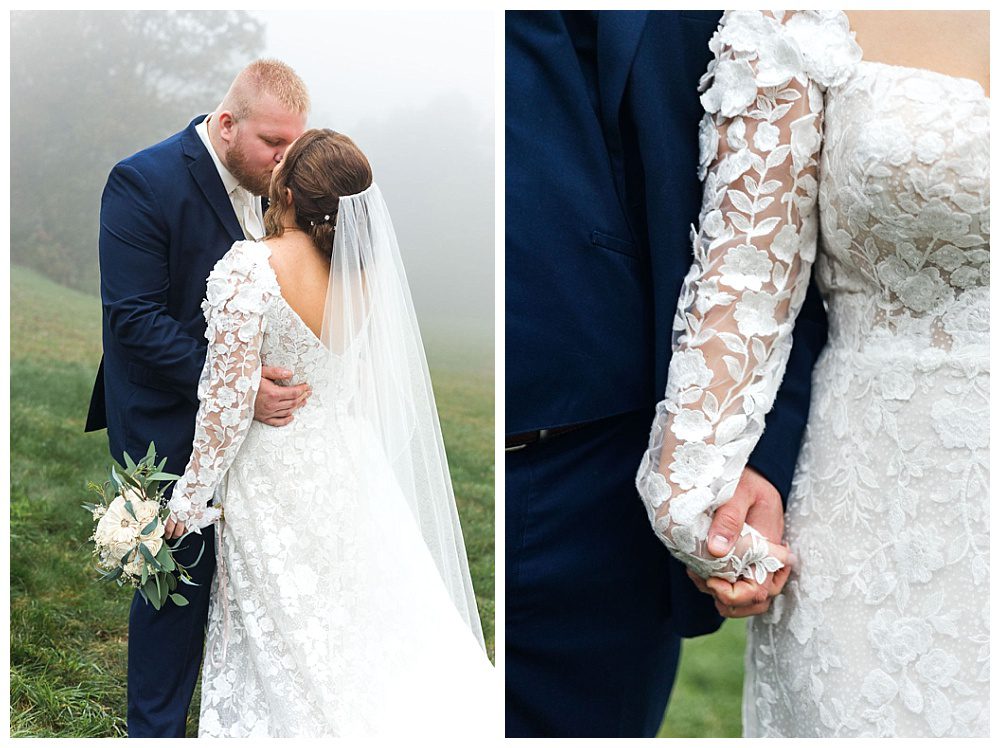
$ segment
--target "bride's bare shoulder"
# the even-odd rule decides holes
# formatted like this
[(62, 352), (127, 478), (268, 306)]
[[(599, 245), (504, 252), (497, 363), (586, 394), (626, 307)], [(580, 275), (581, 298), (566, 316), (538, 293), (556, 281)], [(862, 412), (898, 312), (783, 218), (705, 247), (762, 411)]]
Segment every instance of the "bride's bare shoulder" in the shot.
[(851, 10), (845, 12), (857, 42), (864, 52), (864, 59), (899, 66), (928, 69), (947, 75), (978, 80), (988, 91), (989, 75), (989, 11), (969, 10)]

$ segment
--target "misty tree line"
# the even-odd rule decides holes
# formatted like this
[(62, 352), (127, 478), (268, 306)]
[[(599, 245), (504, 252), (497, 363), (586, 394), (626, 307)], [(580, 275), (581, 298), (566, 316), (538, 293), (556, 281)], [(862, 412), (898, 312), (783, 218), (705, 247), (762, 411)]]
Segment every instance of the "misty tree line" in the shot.
[(194, 114), (212, 110), (236, 73), (265, 47), (263, 25), (243, 11), (16, 11), (11, 13), (11, 262), (30, 267), (63, 284), (96, 294), (98, 286), (97, 242), (100, 198), (108, 173), (117, 161), (182, 129)]

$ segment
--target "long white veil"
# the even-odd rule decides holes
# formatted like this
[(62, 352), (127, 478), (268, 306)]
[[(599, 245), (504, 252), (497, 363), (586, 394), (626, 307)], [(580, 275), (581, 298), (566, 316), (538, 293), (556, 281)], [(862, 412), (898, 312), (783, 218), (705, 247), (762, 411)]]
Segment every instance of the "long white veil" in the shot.
[(340, 198), (321, 338), (333, 356), (350, 414), (359, 421), (371, 427), (386, 456), (392, 475), (407, 501), (455, 607), (484, 649), (483, 636), (424, 350), (392, 222), (379, 187), (373, 183), (364, 192)]

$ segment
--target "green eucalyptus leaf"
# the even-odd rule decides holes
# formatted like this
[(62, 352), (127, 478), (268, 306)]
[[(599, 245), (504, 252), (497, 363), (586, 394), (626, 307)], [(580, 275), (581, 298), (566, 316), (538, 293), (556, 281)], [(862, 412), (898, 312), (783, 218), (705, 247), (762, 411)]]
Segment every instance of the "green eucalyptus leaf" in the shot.
[(202, 546), (195, 560), (184, 568), (190, 568), (196, 566), (200, 560), (203, 554), (205, 549), (205, 544), (203, 540)]
[(143, 542), (138, 545), (140, 552), (145, 559), (151, 566), (158, 571), (162, 571), (163, 567), (158, 563), (151, 552)]
[(176, 569), (176, 565), (173, 559), (171, 554), (168, 553), (162, 561), (158, 559), (159, 562), (164, 571), (168, 572), (172, 572)]
[(182, 607), (188, 605), (188, 601), (184, 597), (179, 594), (174, 593), (169, 596), (171, 601), (176, 605)]
[(158, 481), (165, 480), (178, 480), (180, 476), (175, 475), (170, 473), (162, 472), (156, 472), (150, 476), (150, 479)]
[(147, 602), (151, 603), (156, 610), (160, 610), (160, 596), (156, 581), (156, 576), (154, 575), (148, 578), (146, 583), (140, 588), (144, 593), (144, 596), (147, 600)]
[(152, 532), (156, 529), (157, 525), (160, 521), (158, 516), (157, 516), (141, 530), (141, 534), (146, 535)]

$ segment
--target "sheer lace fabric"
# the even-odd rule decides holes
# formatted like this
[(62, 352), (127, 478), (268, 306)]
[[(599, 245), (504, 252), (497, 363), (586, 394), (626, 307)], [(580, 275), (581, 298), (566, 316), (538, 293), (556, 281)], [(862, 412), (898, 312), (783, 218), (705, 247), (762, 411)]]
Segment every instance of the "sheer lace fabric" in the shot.
[[(817, 161), (821, 144), (823, 89), (845, 78), (849, 64), (861, 55), (848, 35), (824, 30), (839, 19), (828, 14), (771, 16), (755, 12), (732, 12), (709, 45), (717, 55), (702, 81), (705, 115), (701, 129), (701, 161), (705, 182), (700, 227), (693, 237), (694, 263), (683, 285), (674, 326), (675, 338), (665, 399), (659, 403), (647, 451), (637, 474), (637, 485), (658, 535), (671, 551), (702, 577), (719, 576), (733, 581), (742, 576), (761, 580), (782, 565), (768, 553), (768, 543), (751, 526), (744, 526), (741, 540), (730, 554), (718, 560), (706, 550), (712, 512), (731, 497), (777, 393), (791, 346), (791, 331), (805, 295), (816, 247)], [(834, 59), (807, 53), (817, 38)]]
[[(453, 602), (370, 424), (352, 415), (336, 359), (285, 301), (269, 263), (266, 243), (238, 242), (213, 270), (206, 307), (210, 336), (215, 336), (203, 374), (198, 430), (204, 434), (171, 501), (199, 525), (212, 520), (207, 503), (220, 479), (224, 517), (218, 526), (218, 569), (213, 583), (202, 683), (200, 736), (361, 736), (426, 733), (469, 734), (489, 721), (486, 711), (492, 700), (492, 669), (479, 642)], [(277, 429), (252, 420), (253, 396), (242, 396), (242, 376), (251, 380), (247, 392), (255, 391), (262, 365), (285, 367), (312, 386), (313, 394), (289, 425)]]
[[(989, 100), (976, 82), (927, 71), (863, 61), (843, 13), (806, 11), (791, 13), (727, 12), (711, 45), (717, 57), (705, 79), (702, 163), (706, 173), (705, 200), (695, 241), (696, 262), (685, 284), (675, 328), (676, 354), (637, 482), (656, 530), (670, 550), (703, 576), (759, 576), (768, 569), (766, 545), (748, 538), (732, 557), (715, 561), (704, 548), (711, 514), (730, 497), (782, 377), (791, 329), (811, 263), (829, 311), (829, 341), (814, 370), (812, 407), (786, 515), (786, 538), (800, 562), (768, 613), (749, 621), (743, 729), (747, 736), (986, 736), (989, 728), (988, 443), (989, 337)], [(765, 176), (759, 169), (782, 144), (793, 145), (796, 130), (805, 147)], [(764, 179), (774, 179), (773, 202), (761, 207)], [(782, 90), (799, 91), (799, 99), (780, 99)]]

